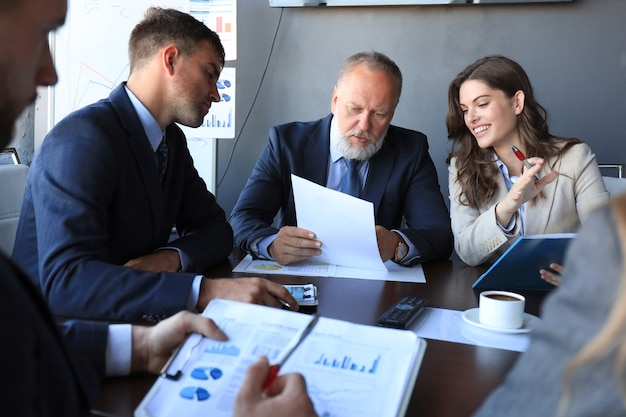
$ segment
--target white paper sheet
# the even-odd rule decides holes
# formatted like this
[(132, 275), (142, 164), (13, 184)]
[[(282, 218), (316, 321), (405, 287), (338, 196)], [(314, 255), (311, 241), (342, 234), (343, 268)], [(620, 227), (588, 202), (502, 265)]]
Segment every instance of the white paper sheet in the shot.
[(382, 271), (386, 270), (379, 253), (376, 236), (373, 204), (351, 196), (319, 185), (292, 174), (291, 175), (298, 227), (313, 231), (322, 243), (322, 255), (312, 258), (319, 261), (339, 266)]
[(301, 276), (311, 276), (334, 277), (362, 279), (392, 281), (419, 283), (425, 283), (426, 281), (422, 266), (418, 264), (411, 267), (405, 267), (390, 261), (384, 262), (385, 270), (383, 271), (369, 269), (345, 267), (333, 265), (312, 260), (305, 261), (285, 266), (281, 265), (274, 261), (264, 260), (254, 260), (250, 255), (246, 255), (233, 270), (233, 272), (242, 272), (256, 274), (275, 274)]
[(514, 334), (500, 333), (475, 327), (465, 322), (461, 317), (463, 312), (455, 310), (435, 308), (426, 308), (412, 328), (418, 337), (422, 338), (439, 340), (457, 343), (469, 344), (522, 352), (526, 351), (530, 343), (530, 333)]

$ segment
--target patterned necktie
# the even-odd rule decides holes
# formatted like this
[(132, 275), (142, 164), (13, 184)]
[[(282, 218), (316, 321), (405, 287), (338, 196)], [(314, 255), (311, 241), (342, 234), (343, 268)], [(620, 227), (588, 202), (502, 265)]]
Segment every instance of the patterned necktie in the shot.
[(163, 180), (167, 166), (168, 158), (168, 149), (166, 141), (164, 136), (157, 149), (156, 152), (158, 163), (158, 170), (161, 181)]
[(347, 167), (347, 171), (342, 181), (340, 191), (358, 198), (360, 195), (361, 186), (360, 185), (360, 177), (358, 172), (358, 168), (360, 161), (353, 159), (349, 159), (343, 158), (344, 161)]

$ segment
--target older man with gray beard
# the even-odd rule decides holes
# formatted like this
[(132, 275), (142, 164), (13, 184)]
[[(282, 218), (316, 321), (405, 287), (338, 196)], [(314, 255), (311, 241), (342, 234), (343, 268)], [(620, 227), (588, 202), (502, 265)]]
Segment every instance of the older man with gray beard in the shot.
[[(290, 175), (294, 174), (329, 188), (348, 193), (373, 203), (379, 252), (383, 261), (392, 260), (407, 267), (423, 261), (447, 259), (451, 254), (453, 241), (448, 210), (440, 191), (436, 170), (428, 152), (427, 138), (422, 133), (390, 125), (402, 90), (402, 75), (398, 67), (390, 58), (379, 52), (360, 52), (348, 58), (340, 71), (331, 102), (331, 114), (320, 120), (304, 123), (296, 122), (274, 127), (269, 131), (269, 140), (235, 206), (230, 218), (237, 246), (257, 258), (272, 259), (284, 265), (307, 259), (321, 254), (322, 242), (316, 239), (315, 232), (297, 227)], [(280, 215), (275, 224), (274, 217)]]

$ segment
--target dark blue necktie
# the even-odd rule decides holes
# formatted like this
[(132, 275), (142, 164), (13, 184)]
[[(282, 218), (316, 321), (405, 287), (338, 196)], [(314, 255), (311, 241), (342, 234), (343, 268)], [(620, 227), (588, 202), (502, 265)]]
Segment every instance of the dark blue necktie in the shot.
[(344, 161), (347, 167), (347, 171), (342, 181), (340, 191), (358, 198), (360, 195), (361, 186), (360, 185), (360, 178), (358, 168), (360, 161), (353, 159), (349, 159), (343, 158)]
[(166, 143), (165, 136), (164, 136), (158, 147), (156, 151), (158, 163), (158, 170), (161, 181), (163, 180), (167, 166), (168, 158), (168, 148)]

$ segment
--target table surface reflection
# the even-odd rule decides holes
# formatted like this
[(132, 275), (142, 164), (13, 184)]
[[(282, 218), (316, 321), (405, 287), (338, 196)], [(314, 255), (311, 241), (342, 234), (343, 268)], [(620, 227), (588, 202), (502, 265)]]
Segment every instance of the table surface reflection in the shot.
[[(304, 277), (281, 275), (259, 275), (283, 284), (302, 284), (311, 282), (317, 285), (320, 303), (316, 310), (323, 316), (364, 324), (375, 325), (379, 316), (403, 296), (411, 295), (427, 298), (431, 307), (461, 310), (478, 307), (478, 291), (471, 288), (472, 284), (485, 269), (480, 267), (468, 267), (457, 259), (433, 262), (423, 265), (427, 283), (423, 284), (340, 278), (316, 277)], [(406, 415), (437, 416), (457, 417), (470, 415), (502, 380), (520, 353), (505, 350), (427, 339), (427, 347)], [(95, 409), (94, 415), (132, 416), (135, 409), (156, 378), (150, 374), (112, 379), (105, 382)], [(245, 277), (251, 274), (231, 272), (242, 257), (242, 253), (235, 249), (228, 259), (207, 273), (211, 277)], [(526, 297), (526, 311), (531, 314), (538, 315), (541, 302), (547, 293), (543, 291), (518, 291)]]

